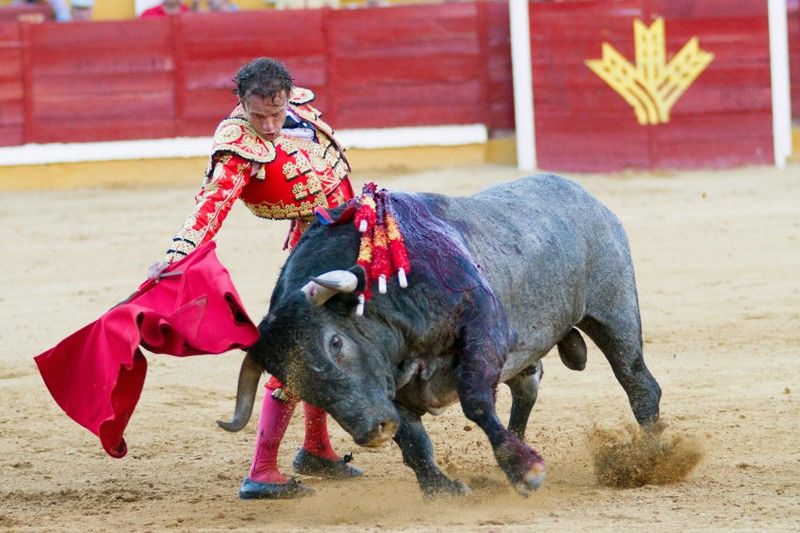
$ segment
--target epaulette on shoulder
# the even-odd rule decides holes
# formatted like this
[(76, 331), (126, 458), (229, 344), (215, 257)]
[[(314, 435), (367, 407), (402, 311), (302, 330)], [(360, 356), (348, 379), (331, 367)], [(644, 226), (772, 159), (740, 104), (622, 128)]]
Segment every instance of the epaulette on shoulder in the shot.
[(300, 87), (293, 87), (289, 99), (290, 103), (298, 106), (310, 103), (315, 99), (315, 94), (309, 89), (304, 88)]
[(270, 163), (276, 158), (276, 152), (273, 143), (260, 137), (247, 120), (240, 118), (227, 118), (220, 123), (213, 137), (212, 157), (219, 152), (224, 151), (232, 152), (246, 159), (260, 163)]

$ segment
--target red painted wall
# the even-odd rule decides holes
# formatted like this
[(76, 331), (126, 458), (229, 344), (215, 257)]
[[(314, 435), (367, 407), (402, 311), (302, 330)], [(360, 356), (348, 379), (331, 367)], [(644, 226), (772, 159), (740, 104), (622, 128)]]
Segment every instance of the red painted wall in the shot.
[[(667, 0), (634, 0), (612, 1), (596, 0), (530, 4), (538, 165), (544, 168), (584, 171), (616, 170), (630, 167), (659, 168), (723, 167), (748, 164), (771, 163), (773, 159), (767, 4), (761, 0), (705, 0), (701, 2), (671, 2)], [(700, 48), (714, 54), (714, 59), (672, 107), (670, 123), (640, 126), (631, 106), (608, 85), (585, 65), (585, 59), (601, 59), (601, 42), (608, 42), (630, 61), (634, 61), (633, 19), (638, 18), (648, 26), (658, 17), (663, 17), (665, 24), (667, 59), (671, 59), (690, 38), (698, 36)]]
[(800, 0), (787, 0), (788, 18), (788, 30), (791, 95), (792, 116), (796, 124), (800, 121)]
[(346, 10), (270, 10), (220, 14), (194, 13), (160, 19), (64, 24), (3, 24), (0, 33), (0, 144), (92, 141), (208, 135), (236, 103), (231, 77), (247, 60), (260, 55), (274, 56), (287, 64), (298, 84), (317, 92), (316, 104), (336, 128), (354, 128), (483, 123), (492, 128), (513, 128), (508, 9), (503, 1)]
[(21, 26), (15, 22), (0, 23), (0, 146), (23, 144), (25, 140), (23, 132), (24, 128), (23, 69), (23, 45), (21, 33)]
[[(195, 13), (162, 19), (67, 24), (0, 22), (0, 145), (53, 142), (94, 141), (208, 135), (235, 104), (231, 77), (246, 60), (263, 54), (278, 57), (290, 67), (298, 84), (318, 92), (317, 105), (336, 128), (387, 127), (447, 124), (485, 123), (491, 130), (514, 128), (507, 1), (498, 0), (347, 10), (250, 11), (224, 14)], [(764, 0), (706, 0), (690, 2), (659, 0), (567, 0), (530, 3), (538, 158), (542, 169), (595, 171), (635, 168), (723, 166), (772, 162), (767, 9)], [(658, 16), (665, 18), (668, 58), (675, 54), (690, 37), (699, 36), (701, 48), (715, 54), (715, 59), (673, 107), (669, 124), (639, 126), (631, 107), (584, 64), (587, 59), (601, 58), (601, 42), (608, 41), (630, 61), (634, 56), (632, 20), (638, 18), (649, 24)], [(789, 24), (795, 117), (800, 113), (800, 0), (789, 0)]]
[(319, 95), (316, 104), (324, 110), (330, 109), (326, 64), (324, 23), (329, 12), (321, 10), (249, 11), (222, 14), (192, 13), (173, 18), (174, 55), (176, 67), (176, 96), (179, 134), (191, 136), (212, 134), (218, 122), (232, 110), (236, 103), (232, 78), (241, 66), (254, 57), (269, 56), (278, 58), (286, 64), (299, 84), (313, 90)]
[(107, 22), (22, 24), (25, 37), (25, 141), (35, 143), (96, 141), (170, 137), (176, 135), (175, 64), (172, 51), (170, 20), (150, 20)]

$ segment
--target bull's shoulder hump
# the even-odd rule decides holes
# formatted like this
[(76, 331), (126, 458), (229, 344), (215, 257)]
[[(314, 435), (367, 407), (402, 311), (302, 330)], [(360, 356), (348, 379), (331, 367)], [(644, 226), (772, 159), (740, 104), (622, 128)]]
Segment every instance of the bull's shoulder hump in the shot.
[(528, 176), (514, 180), (495, 184), (475, 194), (475, 198), (489, 198), (497, 196), (505, 198), (512, 196), (524, 196), (537, 197), (563, 200), (570, 199), (577, 201), (594, 203), (598, 201), (585, 189), (579, 184), (574, 181), (559, 175), (542, 173)]

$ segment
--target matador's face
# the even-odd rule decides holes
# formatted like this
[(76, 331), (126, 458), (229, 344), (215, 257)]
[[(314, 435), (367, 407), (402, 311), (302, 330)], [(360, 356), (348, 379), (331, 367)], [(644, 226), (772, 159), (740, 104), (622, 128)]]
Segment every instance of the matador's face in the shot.
[(258, 95), (252, 94), (246, 98), (241, 102), (247, 119), (260, 136), (269, 141), (273, 141), (279, 134), (282, 128), (287, 114), (288, 98), (289, 95), (284, 91), (274, 97), (263, 97)]

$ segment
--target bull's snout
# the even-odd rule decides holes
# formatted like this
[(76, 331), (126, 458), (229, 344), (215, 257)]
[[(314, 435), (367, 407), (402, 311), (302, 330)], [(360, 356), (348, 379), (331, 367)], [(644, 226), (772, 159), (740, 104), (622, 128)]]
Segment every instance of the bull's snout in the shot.
[(355, 442), (359, 445), (367, 447), (377, 447), (390, 440), (394, 437), (399, 425), (399, 421), (391, 419), (386, 419), (375, 424), (370, 428), (355, 438)]

